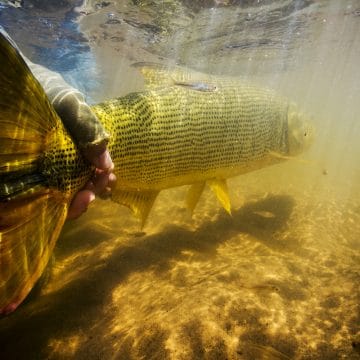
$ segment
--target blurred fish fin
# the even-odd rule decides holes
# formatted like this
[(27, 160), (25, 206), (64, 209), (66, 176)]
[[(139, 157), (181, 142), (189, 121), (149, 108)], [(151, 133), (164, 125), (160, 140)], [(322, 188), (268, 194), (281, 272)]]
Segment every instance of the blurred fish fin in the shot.
[(217, 86), (213, 84), (208, 83), (198, 81), (200, 82), (174, 82), (175, 85), (184, 87), (193, 90), (205, 92), (213, 92), (217, 90)]
[(192, 88), (195, 90), (204, 91), (211, 91), (215, 89), (217, 82), (221, 82), (220, 78), (175, 65), (166, 65), (149, 62), (138, 62), (131, 65), (139, 70), (145, 79), (145, 86), (150, 89), (166, 86), (170, 86), (177, 85)]
[(208, 180), (207, 182), (221, 204), (227, 212), (231, 215), (231, 205), (228, 190), (227, 184), (225, 179), (215, 179), (211, 180)]
[(14, 200), (6, 202), (0, 202), (0, 242), (1, 246), (0, 259), (0, 314), (5, 315), (15, 310), (19, 304), (23, 301), (43, 272), (48, 262), (67, 215), (67, 205), (61, 193), (46, 189), (41, 189), (37, 193), (27, 196), (19, 197)]
[(112, 200), (118, 203), (126, 206), (130, 208), (133, 212), (136, 217), (140, 218), (141, 222), (141, 227), (143, 227), (156, 198), (159, 192), (154, 190), (136, 191), (120, 191), (115, 189), (112, 194)]
[(191, 213), (192, 214), (198, 202), (203, 191), (205, 186), (205, 182), (197, 182), (199, 183), (192, 184), (189, 189), (186, 198), (186, 204)]
[(296, 160), (298, 162), (308, 164), (314, 163), (308, 160), (300, 159), (295, 156), (291, 156), (283, 155), (283, 154), (272, 151), (269, 151), (269, 155), (275, 158), (285, 160)]
[(50, 104), (44, 91), (29, 69), (16, 46), (4, 30), (0, 26), (0, 314), (6, 314), (14, 310), (26, 296), (40, 276), (48, 261), (52, 250), (66, 217), (68, 199), (61, 193), (48, 189), (43, 176), (39, 171), (44, 152), (50, 144), (50, 138), (62, 125), (61, 121)]
[(174, 85), (174, 80), (172, 77), (171, 72), (169, 67), (164, 65), (150, 62), (139, 62), (131, 65), (138, 69), (144, 78), (145, 82), (145, 88), (151, 89), (166, 86), (170, 86)]
[(272, 151), (268, 151), (269, 155), (275, 158), (279, 159), (288, 160), (295, 159), (295, 157), (291, 156), (284, 155), (280, 153)]

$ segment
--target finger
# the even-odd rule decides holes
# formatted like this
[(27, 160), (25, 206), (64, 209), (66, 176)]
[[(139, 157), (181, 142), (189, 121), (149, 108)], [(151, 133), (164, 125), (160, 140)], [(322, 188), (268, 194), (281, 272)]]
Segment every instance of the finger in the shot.
[(116, 188), (115, 187), (117, 178), (116, 177), (114, 173), (110, 173), (109, 175), (108, 182), (108, 187), (110, 187), (112, 189)]
[(95, 188), (94, 184), (92, 180), (91, 180), (89, 181), (88, 181), (82, 190), (88, 190), (94, 193), (95, 193)]
[(97, 171), (95, 175), (92, 180), (92, 182), (94, 186), (94, 191), (96, 195), (98, 195), (105, 191), (105, 190), (108, 186), (110, 173)]
[(88, 190), (80, 190), (75, 196), (70, 205), (67, 217), (67, 219), (75, 219), (84, 213), (87, 209), (90, 203), (95, 199), (95, 195), (92, 191)]
[(113, 170), (114, 166), (110, 155), (107, 149), (105, 151), (98, 155), (92, 158), (92, 162), (96, 167), (96, 168), (104, 170), (108, 172), (110, 172)]
[(110, 187), (106, 187), (98, 196), (103, 200), (107, 200), (107, 199), (111, 198), (112, 192), (111, 188)]
[(94, 190), (97, 196), (98, 195), (103, 200), (107, 199), (111, 196), (112, 192), (112, 191), (115, 187), (116, 180), (116, 176), (112, 173), (108, 174), (108, 173), (97, 170), (96, 176), (93, 181)]

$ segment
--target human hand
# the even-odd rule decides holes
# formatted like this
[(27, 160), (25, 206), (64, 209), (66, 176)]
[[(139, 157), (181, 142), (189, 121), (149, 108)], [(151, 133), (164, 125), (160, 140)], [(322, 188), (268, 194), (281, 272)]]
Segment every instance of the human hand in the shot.
[[(50, 88), (48, 94), (54, 97), (53, 104), (56, 110), (62, 119), (66, 127), (73, 137), (83, 155), (95, 166), (95, 171), (93, 176), (90, 180), (74, 197), (70, 205), (67, 218), (74, 219), (78, 217), (86, 211), (90, 203), (98, 196), (102, 198), (108, 198), (111, 193), (111, 189), (117, 179), (113, 173), (114, 164), (106, 147), (109, 139), (109, 136), (96, 116), (86, 102), (82, 94), (71, 88), (65, 88), (66, 94), (62, 94), (61, 98), (56, 97)], [(59, 87), (57, 87), (55, 91), (59, 91)]]
[(92, 178), (74, 197), (70, 205), (67, 219), (73, 219), (78, 217), (87, 210), (88, 205), (98, 196), (104, 198), (108, 197), (115, 182), (116, 178), (112, 171), (114, 166), (109, 153), (106, 147), (109, 139), (109, 135), (87, 103), (83, 94), (79, 91), (68, 84), (61, 75), (46, 68), (41, 65), (35, 64), (25, 57), (24, 58), (31, 70), (43, 87), (51, 103), (60, 117), (82, 153), (96, 168)]
[(66, 97), (60, 102), (54, 102), (55, 108), (63, 120), (63, 121), (77, 143), (80, 150), (87, 160), (95, 166), (95, 171), (93, 176), (85, 186), (74, 197), (70, 205), (68, 212), (67, 219), (75, 219), (82, 215), (87, 209), (90, 203), (98, 196), (101, 198), (108, 198), (111, 194), (111, 188), (115, 185), (116, 178), (113, 172), (114, 166), (110, 155), (106, 147), (109, 137), (96, 116), (85, 102), (80, 93), (69, 91)]
[(109, 153), (106, 148), (101, 150), (100, 153), (94, 153), (87, 156), (91, 163), (96, 166), (94, 177), (85, 185), (85, 187), (76, 194), (72, 201), (68, 211), (67, 219), (73, 219), (77, 218), (85, 212), (92, 201), (95, 200), (96, 194), (102, 198), (108, 197), (111, 193), (111, 188), (115, 185), (116, 178), (112, 171), (113, 171), (114, 166)]

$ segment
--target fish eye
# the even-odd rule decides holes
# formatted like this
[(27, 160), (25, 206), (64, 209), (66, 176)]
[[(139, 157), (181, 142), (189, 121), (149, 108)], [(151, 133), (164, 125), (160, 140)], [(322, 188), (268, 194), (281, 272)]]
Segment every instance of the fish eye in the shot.
[(304, 136), (306, 137), (307, 136), (307, 132), (304, 132)]

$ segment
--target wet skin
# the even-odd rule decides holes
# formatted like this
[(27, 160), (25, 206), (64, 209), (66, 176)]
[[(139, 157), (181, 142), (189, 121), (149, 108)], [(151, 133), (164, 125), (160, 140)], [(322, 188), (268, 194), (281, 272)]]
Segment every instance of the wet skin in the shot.
[(69, 208), (67, 219), (76, 219), (86, 211), (90, 203), (98, 196), (105, 198), (109, 196), (111, 192), (111, 188), (114, 186), (116, 179), (115, 175), (112, 173), (114, 165), (107, 149), (106, 149), (97, 154), (91, 156), (87, 156), (92, 164), (96, 166), (95, 176), (85, 185), (85, 187), (76, 194)]

